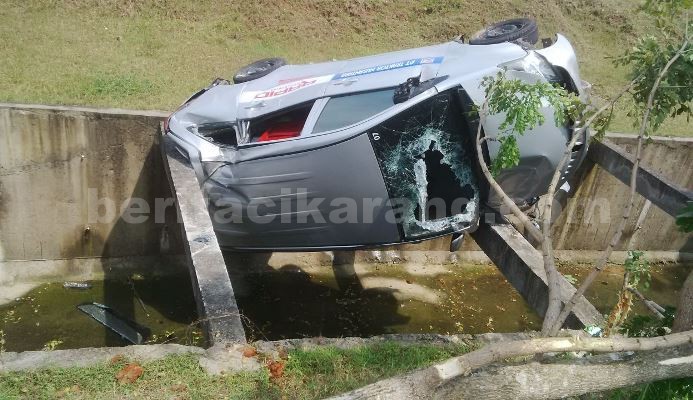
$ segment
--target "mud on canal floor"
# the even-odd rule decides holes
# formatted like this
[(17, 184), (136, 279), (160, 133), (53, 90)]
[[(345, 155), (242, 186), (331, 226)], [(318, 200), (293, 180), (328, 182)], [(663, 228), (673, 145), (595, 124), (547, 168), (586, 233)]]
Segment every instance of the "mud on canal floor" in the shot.
[[(522, 331), (539, 329), (542, 322), (493, 265), (459, 265), (362, 264), (337, 268), (337, 275), (328, 265), (305, 269), (290, 264), (233, 278), (249, 340), (325, 336), (368, 336), (386, 333), (439, 333), (443, 334)], [(4, 334), (4, 351), (15, 351), (127, 345), (121, 338), (76, 308), (80, 304), (94, 302), (105, 304), (124, 316), (151, 330), (148, 343), (202, 344), (200, 331), (193, 326), (197, 318), (190, 280), (186, 275), (147, 278), (134, 274), (133, 278), (90, 282), (91, 288), (82, 290), (64, 288), (62, 282), (44, 284), (0, 308), (0, 329)], [(664, 306), (675, 306), (680, 288), (690, 268), (678, 265), (653, 266), (652, 284), (644, 294)], [(616, 300), (616, 293), (621, 284), (622, 267), (610, 266), (599, 278), (587, 296), (601, 312), (607, 313)], [(588, 266), (563, 265), (561, 271), (580, 281), (588, 271)], [(636, 304), (635, 313), (646, 314), (641, 304)]]
[(46, 348), (61, 349), (87, 347), (120, 346), (129, 344), (118, 335), (77, 309), (80, 304), (94, 302), (107, 305), (124, 317), (143, 325), (150, 331), (148, 343), (171, 342), (185, 344), (202, 344), (201, 331), (187, 328), (196, 319), (195, 304), (189, 277), (183, 276), (152, 277), (145, 279), (137, 274), (132, 279), (114, 279), (85, 282), (92, 286), (88, 289), (66, 289), (61, 282), (43, 284), (11, 302), (0, 307), (0, 330), (4, 332), (5, 350), (12, 351), (40, 350)]

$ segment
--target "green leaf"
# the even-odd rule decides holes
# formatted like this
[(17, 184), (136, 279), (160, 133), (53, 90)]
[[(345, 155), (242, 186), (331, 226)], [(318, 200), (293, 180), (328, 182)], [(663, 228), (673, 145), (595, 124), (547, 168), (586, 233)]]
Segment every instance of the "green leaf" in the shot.
[(520, 157), (519, 148), (517, 144), (516, 137), (512, 135), (509, 135), (498, 138), (500, 145), (499, 151), (491, 166), (491, 172), (493, 176), (497, 176), (503, 169), (510, 168), (518, 165)]
[(585, 111), (585, 106), (576, 95), (559, 86), (546, 82), (539, 82), (531, 83), (515, 79), (507, 79), (502, 70), (494, 77), (487, 77), (482, 80), (482, 86), (485, 91), (489, 115), (505, 114), (505, 118), (499, 126), (501, 133), (497, 139), (500, 143), (500, 149), (491, 166), (492, 175), (497, 175), (504, 169), (518, 165), (520, 157), (516, 136), (523, 135), (529, 130), (545, 123), (543, 108), (548, 107), (554, 110), (554, 123), (558, 126), (566, 125), (572, 121), (578, 120)]

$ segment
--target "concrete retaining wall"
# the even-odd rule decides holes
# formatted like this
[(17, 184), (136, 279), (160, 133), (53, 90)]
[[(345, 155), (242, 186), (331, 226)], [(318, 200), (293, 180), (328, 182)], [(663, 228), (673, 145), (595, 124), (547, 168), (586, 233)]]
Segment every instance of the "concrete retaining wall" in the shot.
[[(37, 274), (57, 275), (79, 273), (82, 265), (100, 264), (102, 259), (127, 259), (130, 266), (133, 258), (158, 256), (163, 248), (176, 248), (176, 230), (150, 215), (146, 222), (135, 224), (124, 223), (122, 204), (132, 198), (142, 198), (152, 206), (157, 198), (170, 198), (168, 184), (163, 172), (156, 130), (165, 113), (101, 109), (0, 104), (0, 282), (11, 276), (28, 276), (27, 269), (36, 269)], [(597, 167), (586, 165), (583, 169), (584, 181), (562, 216), (555, 235), (557, 248), (571, 251), (601, 249), (623, 206), (627, 187)], [(637, 249), (693, 252), (691, 238), (676, 231), (673, 219), (654, 206), (646, 207), (643, 199), (639, 197), (634, 217), (630, 220), (628, 238)], [(693, 139), (656, 138), (645, 150), (643, 162), (688, 188), (693, 187)], [(364, 252), (356, 256), (364, 259), (388, 261), (398, 258), (402, 251), (422, 251), (440, 254), (445, 259), (459, 257), (479, 260), (477, 246), (470, 238), (458, 255), (442, 255), (449, 247), (449, 238), (442, 239), (375, 252)], [(633, 141), (631, 137), (613, 134), (612, 140), (631, 148)], [(108, 218), (104, 197), (113, 200), (116, 214), (112, 220)], [(108, 268), (117, 269), (119, 264), (110, 262)], [(172, 207), (166, 207), (167, 215), (175, 212)], [(641, 230), (633, 229), (640, 219)], [(308, 255), (293, 255), (310, 259)], [(142, 211), (133, 208), (124, 211)]]
[[(129, 270), (133, 264), (153, 265), (152, 256), (160, 255), (160, 238), (168, 231), (164, 222), (155, 223), (153, 218), (139, 224), (123, 223), (123, 211), (138, 211), (127, 206), (130, 198), (141, 198), (153, 205), (155, 197), (170, 197), (158, 147), (158, 126), (164, 115), (156, 112), (137, 112), (121, 110), (99, 110), (80, 108), (1, 104), (0, 109), (0, 282), (33, 275), (27, 270), (36, 269), (39, 275), (75, 275), (87, 268), (117, 269), (121, 265)], [(173, 207), (168, 212), (176, 215)]]
[[(565, 208), (563, 213), (555, 225), (554, 235), (556, 248), (566, 250), (602, 250), (614, 231), (629, 197), (628, 188), (614, 177), (587, 160), (580, 169), (581, 183)], [(628, 221), (619, 250), (628, 247), (636, 249), (652, 251), (674, 251), (693, 253), (693, 235), (680, 233), (675, 225), (675, 219), (640, 196), (636, 194), (635, 208)], [(677, 185), (690, 190), (693, 186), (693, 138), (669, 138), (655, 137), (644, 148), (642, 155), (642, 164), (661, 174)], [(636, 139), (631, 135), (611, 134), (609, 139), (622, 147), (629, 153), (634, 154)]]

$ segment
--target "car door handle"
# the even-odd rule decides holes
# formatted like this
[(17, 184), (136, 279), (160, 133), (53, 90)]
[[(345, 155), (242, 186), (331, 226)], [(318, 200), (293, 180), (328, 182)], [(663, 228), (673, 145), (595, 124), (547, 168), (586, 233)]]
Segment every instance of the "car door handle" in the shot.
[(265, 107), (266, 105), (264, 101), (260, 101), (252, 104), (245, 107), (245, 109), (251, 109)]

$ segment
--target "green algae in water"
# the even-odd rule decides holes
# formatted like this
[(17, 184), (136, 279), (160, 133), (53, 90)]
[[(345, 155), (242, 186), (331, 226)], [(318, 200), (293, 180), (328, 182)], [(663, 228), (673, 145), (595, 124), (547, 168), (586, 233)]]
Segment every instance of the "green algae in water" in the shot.
[[(369, 336), (394, 333), (424, 333), (447, 334), (536, 330), (541, 324), (540, 319), (493, 265), (468, 266), (450, 265), (444, 272), (428, 275), (408, 274), (401, 265), (384, 264), (372, 272), (363, 274), (347, 284), (336, 282), (329, 266), (323, 274), (311, 275), (294, 266), (287, 266), (271, 272), (247, 275), (244, 279), (250, 295), (237, 298), (239, 307), (249, 323), (246, 332), (250, 339), (267, 339), (272, 340), (296, 337), (316, 337)], [(433, 303), (417, 295), (407, 296), (407, 288), (419, 288), (419, 292), (434, 293), (440, 301)]]
[[(541, 320), (495, 267), (490, 265), (469, 265), (421, 266), (419, 273), (409, 273), (405, 265), (375, 264), (358, 277), (338, 282), (331, 268), (326, 266), (324, 272), (309, 274), (292, 265), (238, 277), (244, 281), (246, 295), (237, 298), (249, 340), (324, 336), (328, 337), (367, 336), (389, 333), (434, 333), (443, 334), (495, 332), (511, 332), (540, 329)], [(120, 337), (75, 308), (86, 301), (106, 304), (125, 316), (152, 330), (154, 341), (202, 345), (200, 330), (192, 330), (190, 326), (197, 318), (190, 279), (186, 276), (130, 280), (93, 281), (90, 290), (64, 289), (61, 282), (42, 285), (18, 300), (0, 307), (0, 329), (5, 331), (6, 351), (42, 350), (47, 344), (58, 349), (126, 345)], [(646, 295), (663, 306), (676, 305), (679, 289), (690, 269), (682, 266), (653, 267), (652, 284)], [(586, 295), (601, 312), (607, 312), (614, 303), (623, 273), (622, 267), (608, 266)], [(562, 266), (560, 271), (574, 275), (580, 282), (589, 271), (589, 266)], [(439, 302), (426, 301), (415, 293), (435, 293)], [(645, 310), (637, 303), (635, 313), (646, 314)], [(417, 289), (411, 297), (407, 294), (410, 289)], [(134, 295), (133, 286), (144, 307)]]
[(77, 305), (92, 302), (106, 304), (123, 316), (149, 328), (153, 332), (149, 342), (160, 342), (190, 344), (202, 344), (199, 330), (191, 329), (189, 325), (197, 319), (195, 304), (189, 278), (185, 276), (177, 277), (158, 277), (140, 280), (120, 280), (90, 281), (91, 289), (84, 290), (64, 288), (61, 282), (44, 284), (8, 304), (0, 306), (0, 330), (4, 331), (6, 351), (42, 350), (47, 344), (57, 349), (128, 345), (122, 338), (77, 309)]
[[(494, 265), (460, 265), (430, 266), (439, 271), (422, 274), (407, 273), (405, 265), (381, 264), (371, 266), (368, 271), (359, 274), (359, 279), (349, 278), (349, 282), (337, 282), (331, 268), (326, 267), (325, 271), (311, 275), (296, 266), (290, 265), (257, 274), (250, 274), (244, 278), (249, 295), (236, 299), (247, 323), (246, 332), (250, 339), (277, 339), (301, 337), (317, 337), (369, 336), (392, 333), (426, 333), (443, 334), (533, 331), (540, 329), (542, 321), (515, 289), (507, 281)], [(653, 284), (646, 294), (663, 306), (676, 305), (679, 290), (688, 271), (685, 266), (671, 266), (653, 268)], [(622, 267), (610, 266), (586, 295), (602, 313), (608, 312), (615, 302), (623, 272)], [(408, 288), (422, 288), (427, 293), (435, 293), (439, 301), (434, 303), (415, 295), (407, 297)], [(563, 273), (572, 273), (580, 279), (590, 271), (590, 265), (561, 267)], [(636, 304), (634, 315), (648, 313), (641, 305)], [(421, 266), (422, 272), (430, 267)]]

